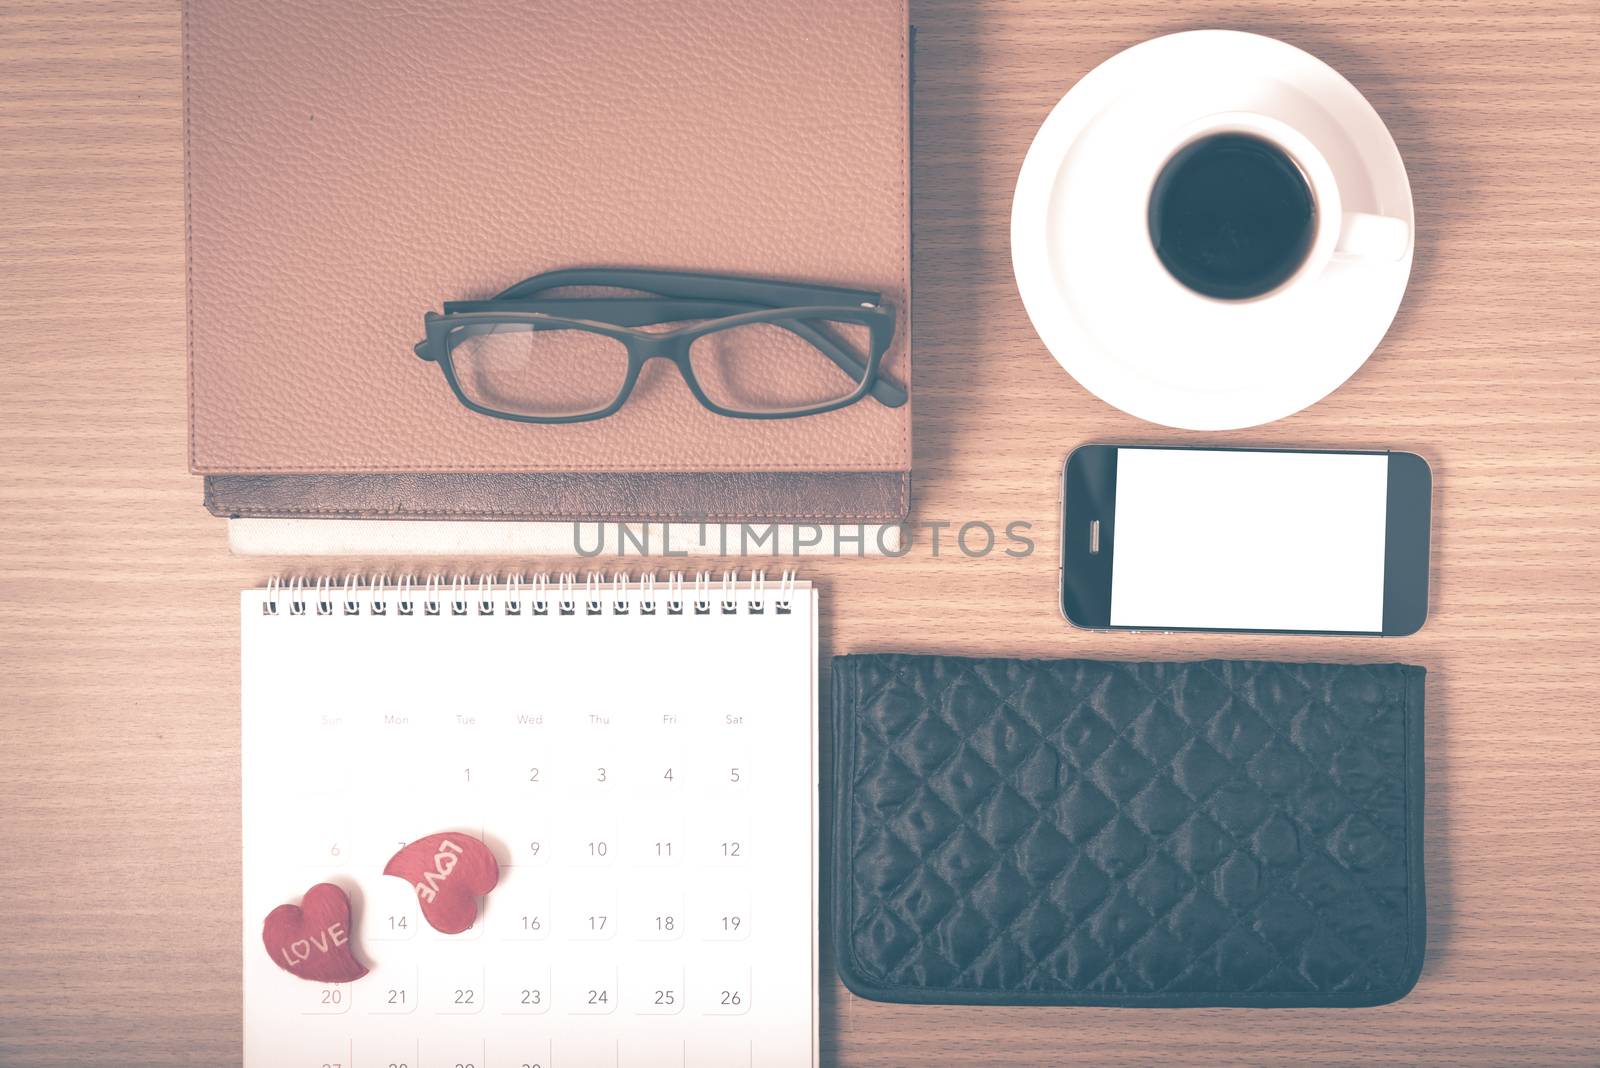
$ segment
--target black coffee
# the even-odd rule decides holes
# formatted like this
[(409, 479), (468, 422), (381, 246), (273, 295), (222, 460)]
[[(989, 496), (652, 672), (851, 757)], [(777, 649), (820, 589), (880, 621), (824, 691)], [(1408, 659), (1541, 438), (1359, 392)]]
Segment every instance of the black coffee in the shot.
[(1184, 147), (1166, 164), (1155, 182), (1149, 203), (1148, 224), (1158, 257), (1176, 279), (1202, 294), (1223, 299), (1246, 299), (1267, 293), (1292, 276), (1308, 255), (1315, 232), (1315, 204), (1309, 185), (1294, 161), (1275, 145), (1252, 135), (1228, 133), (1209, 136)]

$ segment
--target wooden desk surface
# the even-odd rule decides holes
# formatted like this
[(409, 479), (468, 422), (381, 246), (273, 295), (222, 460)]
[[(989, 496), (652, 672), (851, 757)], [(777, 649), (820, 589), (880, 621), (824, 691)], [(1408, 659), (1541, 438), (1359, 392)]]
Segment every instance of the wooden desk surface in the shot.
[[(827, 588), (824, 652), (888, 649), (1049, 656), (1401, 659), (1427, 666), (1429, 960), (1417, 990), (1396, 1006), (1356, 1011), (1125, 1010), (896, 1007), (856, 1000), (825, 976), (826, 1059), (854, 1065), (1252, 1063), (1596, 1064), (1600, 1057), (1594, 962), (1600, 958), (1600, 814), (1595, 519), (1600, 471), (1600, 197), (1594, 132), (1600, 128), (1600, 7), (1589, 1), (1383, 3), (1340, 0), (1192, 3), (996, 1), (916, 7), (916, 517), (1032, 521), (1039, 552), (1025, 560), (931, 556), (926, 536), (907, 559), (807, 564)], [(218, 1065), (237, 1061), (240, 1037), (237, 591), (294, 562), (232, 558), (186, 467), (179, 17), (176, 2), (11, 0), (0, 6), (0, 302), (6, 373), (0, 396), (0, 1032), (0, 1065)], [(1407, 301), (1381, 350), (1343, 389), (1305, 413), (1227, 442), (1418, 449), (1437, 477), (1433, 617), (1419, 636), (1388, 641), (1073, 633), (1055, 611), (1055, 483), (1063, 453), (1080, 440), (1191, 441), (1113, 412), (1069, 381), (1034, 337), (1012, 285), (1007, 240), (1011, 185), (1035, 127), (1072, 81), (1113, 52), (1154, 34), (1215, 25), (1273, 33), (1326, 59), (1356, 82), (1390, 124), (1412, 174), (1421, 240)]]

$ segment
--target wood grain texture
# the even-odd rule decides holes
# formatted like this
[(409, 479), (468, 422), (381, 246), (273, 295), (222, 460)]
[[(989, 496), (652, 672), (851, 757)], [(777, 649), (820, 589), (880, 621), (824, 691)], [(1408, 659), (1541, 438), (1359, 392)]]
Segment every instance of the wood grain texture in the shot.
[[(921, 521), (1031, 521), (1036, 553), (971, 560), (922, 534), (906, 559), (807, 563), (825, 586), (824, 652), (891, 650), (1049, 656), (1401, 659), (1427, 666), (1429, 960), (1416, 992), (1393, 1007), (1351, 1011), (1003, 1009), (883, 1006), (853, 998), (825, 977), (826, 1060), (848, 1065), (1251, 1063), (1593, 1064), (1600, 1060), (1600, 1015), (1593, 996), (1600, 858), (1600, 719), (1595, 712), (1595, 512), (1600, 503), (1600, 197), (1594, 132), (1600, 128), (1600, 9), (1591, 0), (1195, 3), (991, 1), (920, 4), (915, 112), (916, 516)], [(0, 413), (0, 852), (8, 866), (0, 922), (0, 1065), (219, 1065), (240, 1056), (237, 590), (296, 562), (232, 558), (185, 465), (184, 295), (179, 20), (176, 3), (9, 0), (0, 6), (0, 313), (9, 339)], [(1409, 447), (1429, 458), (1437, 479), (1433, 616), (1419, 636), (1390, 640), (1094, 635), (1070, 631), (1055, 610), (1055, 485), (1064, 452), (1082, 440), (1200, 441), (1139, 423), (1090, 398), (1060, 371), (1033, 335), (1011, 281), (1007, 237), (1011, 185), (1036, 126), (1073, 80), (1119, 49), (1159, 33), (1214, 25), (1273, 33), (1328, 60), (1360, 87), (1390, 124), (1412, 174), (1421, 239), (1408, 299), (1381, 350), (1345, 387), (1305, 413), (1226, 441), (1341, 447)]]

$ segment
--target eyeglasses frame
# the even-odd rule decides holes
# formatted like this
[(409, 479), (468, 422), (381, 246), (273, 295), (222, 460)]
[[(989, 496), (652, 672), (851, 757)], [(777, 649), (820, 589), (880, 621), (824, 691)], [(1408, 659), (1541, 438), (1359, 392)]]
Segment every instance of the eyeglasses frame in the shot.
[[(881, 303), (881, 295), (867, 291), (735, 277), (633, 269), (582, 268), (544, 273), (521, 281), (490, 300), (446, 302), (443, 314), (428, 312), (424, 319), (426, 338), (414, 348), (418, 358), (438, 364), (457, 399), (470, 410), (492, 417), (533, 424), (568, 424), (606, 418), (623, 408), (647, 362), (658, 357), (673, 361), (696, 400), (710, 411), (730, 418), (779, 419), (821, 414), (853, 404), (869, 394), (889, 408), (907, 403), (906, 391), (879, 373), (879, 365), (893, 338), (896, 317), (893, 306)], [(475, 325), (494, 326), (503, 324), (580, 330), (613, 338), (625, 347), (630, 365), (618, 394), (608, 405), (588, 412), (557, 416), (527, 415), (488, 407), (469, 398), (457, 377), (452, 356), (454, 335)], [(825, 403), (770, 412), (739, 411), (713, 402), (694, 376), (689, 350), (699, 338), (739, 326), (772, 323), (801, 337), (859, 382), (848, 396)], [(863, 325), (869, 329), (870, 345), (865, 364), (848, 348), (809, 324), (818, 319)], [(600, 286), (658, 293), (660, 297), (535, 298), (538, 292), (577, 286)], [(702, 320), (670, 331), (646, 331), (638, 327), (685, 319)]]

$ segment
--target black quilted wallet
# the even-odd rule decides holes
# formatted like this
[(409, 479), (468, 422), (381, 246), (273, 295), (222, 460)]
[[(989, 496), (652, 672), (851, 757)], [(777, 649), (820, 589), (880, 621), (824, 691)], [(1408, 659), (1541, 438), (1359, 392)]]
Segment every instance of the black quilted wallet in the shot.
[(867, 654), (833, 659), (833, 930), (840, 976), (859, 996), (895, 1002), (1152, 1006), (1369, 1006), (1404, 997), (1421, 973), (1426, 933), (1422, 843), (1424, 669), (1405, 665), (1342, 665), (1223, 661), (1168, 663), (1013, 660)]

